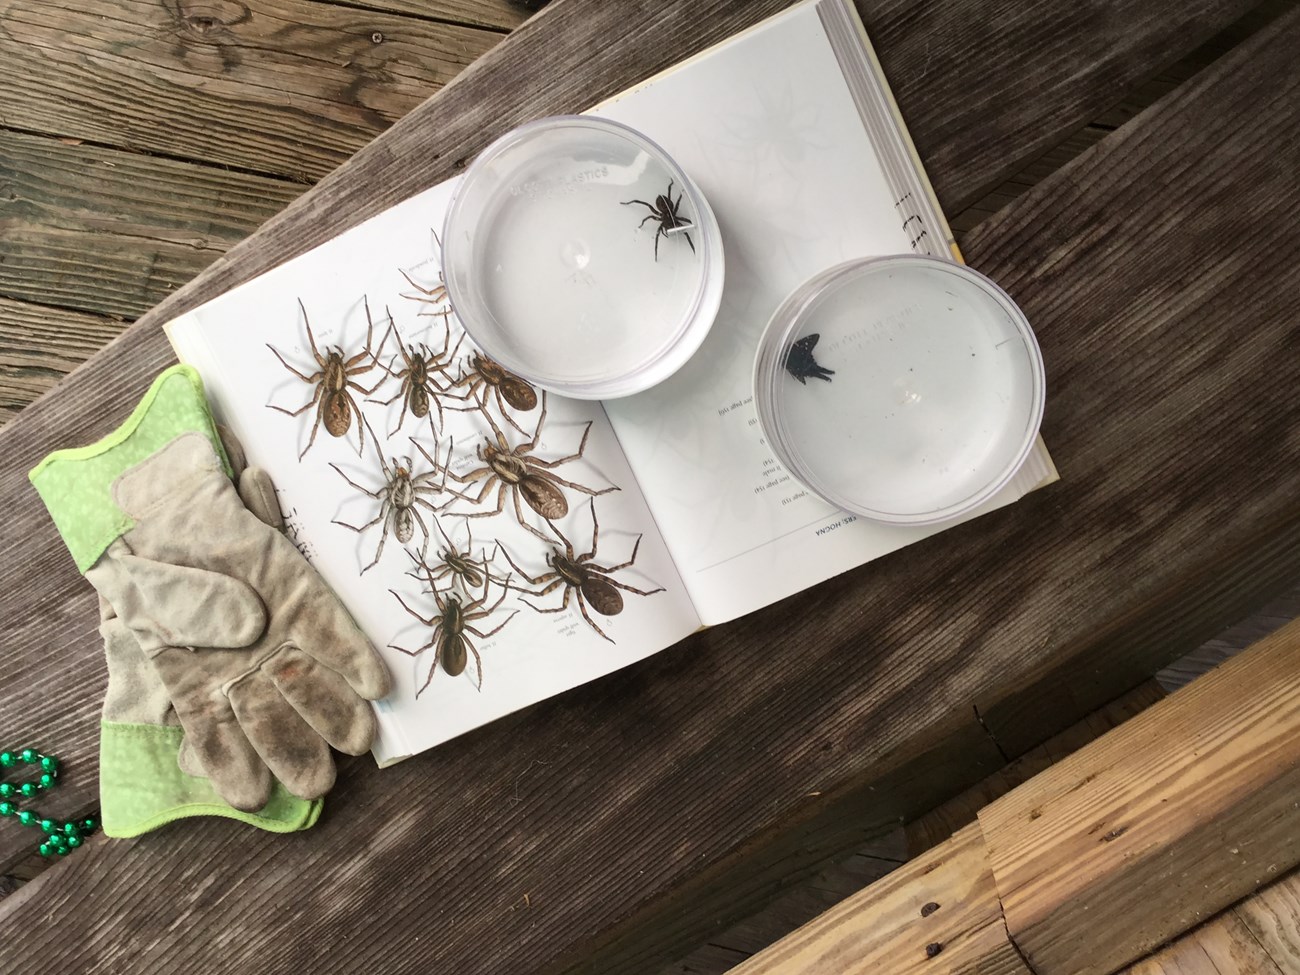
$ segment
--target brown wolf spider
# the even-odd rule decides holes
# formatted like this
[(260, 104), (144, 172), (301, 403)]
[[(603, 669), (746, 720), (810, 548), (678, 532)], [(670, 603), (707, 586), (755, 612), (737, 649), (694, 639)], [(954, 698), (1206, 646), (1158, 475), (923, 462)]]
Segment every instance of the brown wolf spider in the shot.
[(476, 505), (481, 504), (494, 487), (497, 491), (497, 504), (494, 510), (463, 513), (465, 518), (488, 517), (499, 514), (504, 510), (507, 491), (511, 494), (518, 523), (526, 530), (549, 543), (553, 540), (527, 522), (520, 506), (521, 495), (531, 509), (547, 521), (556, 521), (567, 515), (569, 506), (560, 485), (594, 497), (620, 489), (616, 486), (596, 490), (564, 479), (553, 473), (552, 469), (583, 456), (592, 423), (587, 421), (577, 452), (548, 462), (533, 455), (547, 412), (546, 397), (543, 393), (541, 412), (531, 438), (513, 448), (486, 410), (482, 414), (492, 429), (493, 436), (485, 437), (476, 450), (476, 456), (484, 465), (463, 476), (444, 468), (452, 479), (461, 484), (482, 483), (478, 496), (472, 497), (448, 486), (447, 493)]
[(462, 369), (461, 374), (452, 384), (450, 389), (466, 389), (463, 395), (448, 394), (453, 398), (475, 402), (485, 414), (488, 393), (494, 396), (504, 419), (520, 433), (527, 435), (526, 431), (513, 419), (507, 405), (517, 412), (531, 412), (538, 404), (538, 395), (532, 385), (505, 369), (500, 365), (480, 352), (476, 350), (469, 356), (469, 370)]
[(436, 409), (439, 425), (445, 421), (440, 397), (448, 391), (436, 382), (434, 374), (440, 374), (448, 383), (452, 380), (445, 370), (456, 356), (464, 336), (464, 332), (449, 353), (450, 337), (450, 325), (444, 319), (444, 340), (438, 353), (432, 353), (426, 344), (406, 345), (399, 333), (396, 337), (400, 356), (405, 367), (395, 373), (392, 368), (396, 355), (387, 366), (380, 364), (386, 375), (398, 379), (401, 385), (398, 392), (387, 400), (366, 400), (387, 407), (401, 397), (402, 406), (397, 425), (389, 434), (390, 438), (400, 430), (408, 411), (418, 419), (428, 417), (431, 435), (438, 436), (430, 406)]
[[(328, 433), (337, 438), (344, 437), (351, 427), (354, 416), (358, 418), (359, 454), (364, 451), (365, 434), (359, 407), (353, 398), (352, 391), (370, 396), (380, 383), (367, 390), (352, 378), (371, 370), (378, 362), (377, 353), (370, 350), (373, 334), (373, 323), (367, 301), (365, 307), (368, 326), (366, 341), (362, 351), (346, 359), (341, 346), (327, 347), (325, 356), (318, 351), (303, 301), (298, 299), (313, 356), (320, 369), (309, 376), (290, 365), (279, 351), (267, 343), (268, 347), (290, 373), (315, 388), (311, 402), (294, 411), (268, 403), (271, 409), (296, 417), (314, 406), (318, 406), (308, 442), (299, 455), (300, 462), (313, 444), (320, 426), (324, 425)], [(364, 365), (366, 359), (375, 360)]]
[(445, 492), (446, 473), (444, 468), (441, 484), (432, 483), (437, 475), (437, 467), (422, 474), (413, 474), (410, 458), (392, 458), (392, 468), (380, 454), (380, 463), (384, 485), (375, 489), (368, 489), (353, 480), (333, 462), (329, 465), (352, 487), (380, 503), (379, 512), (372, 520), (359, 527), (334, 518), (333, 523), (360, 534), (377, 524), (382, 524), (382, 532), (373, 560), (360, 571), (362, 575), (379, 562), (388, 536), (392, 534), (403, 544), (411, 542), (417, 524), (425, 539), (424, 548), (428, 545), (429, 535), (428, 528), (418, 509), (422, 507), (432, 515), (437, 509), (428, 496)]
[(593, 526), (591, 551), (577, 556), (571, 542), (552, 525), (553, 529), (564, 544), (564, 553), (554, 546), (546, 558), (546, 563), (551, 570), (536, 577), (531, 576), (518, 565), (503, 545), (502, 550), (510, 564), (531, 585), (543, 585), (542, 589), (527, 594), (540, 597), (561, 586), (565, 586), (563, 597), (559, 605), (551, 609), (542, 609), (525, 599), (520, 600), (539, 613), (559, 613), (568, 607), (571, 595), (576, 596), (576, 601), (583, 617), (595, 632), (611, 643), (615, 642), (595, 622), (587, 612), (587, 603), (601, 615), (609, 617), (621, 613), (624, 603), (620, 590), (644, 596), (664, 591), (663, 587), (647, 590), (641, 590), (610, 578), (611, 574), (634, 565), (642, 536), (638, 535), (629, 559), (617, 565), (605, 567), (595, 563), (597, 553), (599, 528), (592, 498), (590, 504)]
[(429, 580), (430, 589), (438, 614), (426, 619), (410, 607), (398, 592), (390, 590), (406, 612), (431, 630), (429, 642), (412, 651), (389, 643), (390, 648), (413, 657), (436, 647), (434, 659), (423, 684), (416, 693), (417, 699), (430, 684), (440, 662), (448, 676), (457, 677), (464, 671), (470, 654), (475, 658), (478, 690), (482, 690), (483, 680), (481, 656), (467, 634), (483, 640), (493, 636), (509, 623), (518, 610), (513, 610), (508, 617), (492, 630), (483, 632), (470, 624), (489, 617), (499, 607), (509, 591), (508, 587), (502, 587), (501, 594), (492, 606), (487, 606), (488, 590), (488, 577), (486, 562), (483, 567), (483, 595), (462, 604), (460, 595), (445, 595), (433, 586), (431, 572), (423, 559), (412, 555), (418, 568), (423, 568)]
[(507, 580), (492, 574), (488, 567), (496, 558), (499, 544), (494, 544), (491, 556), (484, 554), (478, 562), (474, 561), (472, 553), (473, 541), (468, 522), (466, 522), (467, 542), (463, 550), (456, 547), (442, 527), (439, 519), (435, 516), (433, 520), (435, 527), (446, 543), (447, 547), (438, 551), (439, 563), (436, 568), (419, 563), (409, 574), (418, 579), (420, 568), (424, 568), (428, 582), (432, 585), (438, 582), (450, 579), (449, 588), (459, 582), (466, 592), (485, 586), (485, 580), (489, 580), (504, 588), (509, 586)]

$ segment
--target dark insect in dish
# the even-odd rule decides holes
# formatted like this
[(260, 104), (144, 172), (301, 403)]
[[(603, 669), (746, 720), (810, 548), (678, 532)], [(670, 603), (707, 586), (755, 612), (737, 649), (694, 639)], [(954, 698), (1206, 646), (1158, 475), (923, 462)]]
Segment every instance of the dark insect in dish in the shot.
[(457, 549), (441, 525), (436, 516), (433, 523), (448, 546), (438, 551), (439, 565), (434, 568), (420, 562), (410, 574), (420, 579), (419, 571), (422, 567), (431, 586), (448, 579), (452, 585), (458, 582), (466, 592), (485, 586), (485, 580), (489, 580), (503, 587), (507, 587), (507, 580), (491, 574), (487, 567), (495, 559), (498, 548), (495, 544), (491, 556), (485, 554), (476, 562), (472, 556), (473, 543), (472, 534), (466, 521), (467, 542), (463, 550)]
[(575, 597), (581, 614), (595, 632), (611, 643), (615, 642), (599, 627), (587, 612), (587, 603), (602, 616), (616, 616), (623, 610), (624, 600), (619, 590), (645, 596), (664, 591), (663, 587), (647, 590), (638, 589), (610, 577), (613, 573), (634, 565), (641, 538), (639, 534), (628, 560), (615, 566), (603, 566), (596, 563), (599, 527), (592, 499), (591, 506), (593, 526), (591, 551), (577, 556), (570, 541), (556, 530), (556, 534), (564, 543), (564, 553), (554, 547), (545, 560), (551, 571), (532, 577), (519, 566), (502, 545), (502, 550), (510, 564), (532, 585), (543, 585), (541, 589), (527, 594), (534, 596), (546, 595), (560, 586), (566, 587), (560, 605), (550, 609), (542, 609), (524, 599), (520, 600), (539, 613), (559, 613), (568, 607), (571, 595)]
[(490, 517), (503, 512), (507, 491), (511, 494), (518, 523), (526, 530), (549, 543), (553, 540), (525, 520), (520, 504), (521, 497), (533, 511), (548, 521), (555, 521), (568, 515), (569, 507), (561, 485), (594, 497), (617, 490), (617, 485), (597, 490), (564, 479), (553, 473), (552, 469), (582, 457), (592, 424), (587, 422), (578, 449), (572, 454), (553, 460), (544, 460), (531, 454), (537, 445), (547, 412), (546, 399), (543, 393), (541, 412), (531, 439), (513, 447), (487, 411), (482, 414), (492, 429), (493, 436), (486, 437), (477, 447), (476, 455), (483, 465), (463, 476), (444, 468), (452, 479), (461, 484), (482, 483), (478, 495), (473, 497), (449, 487), (448, 493), (479, 506), (493, 489), (497, 490), (496, 507), (491, 510), (466, 513), (465, 518)]
[(450, 327), (444, 319), (444, 341), (438, 354), (432, 353), (427, 345), (409, 346), (397, 335), (398, 350), (403, 362), (403, 368), (395, 372), (393, 366), (397, 357), (393, 357), (387, 366), (381, 365), (387, 375), (399, 380), (401, 384), (398, 392), (387, 400), (367, 400), (387, 407), (401, 397), (402, 407), (397, 425), (389, 434), (390, 438), (400, 430), (408, 411), (417, 418), (428, 418), (431, 433), (437, 434), (431, 407), (436, 408), (439, 424), (444, 422), (440, 397), (448, 391), (436, 382), (435, 375), (440, 375), (450, 384), (451, 379), (446, 370), (455, 357), (464, 338), (464, 333), (449, 353)]
[(292, 375), (315, 387), (311, 402), (294, 411), (268, 403), (269, 408), (296, 417), (314, 406), (318, 406), (308, 442), (299, 455), (300, 462), (311, 447), (322, 423), (329, 434), (337, 438), (346, 436), (356, 416), (359, 440), (358, 453), (364, 450), (364, 427), (360, 420), (361, 412), (352, 395), (354, 391), (369, 397), (383, 380), (367, 390), (352, 378), (366, 373), (378, 363), (377, 353), (371, 351), (373, 324), (367, 302), (366, 311), (368, 326), (366, 341), (362, 351), (346, 358), (340, 346), (327, 347), (325, 356), (318, 351), (304, 304), (298, 299), (312, 354), (319, 369), (310, 375), (304, 374), (287, 362), (281, 353), (267, 342), (267, 346)]
[(538, 394), (531, 384), (510, 372), (481, 352), (475, 351), (470, 355), (468, 372), (462, 367), (462, 373), (449, 388), (465, 390), (464, 394), (450, 398), (472, 401), (480, 409), (486, 413), (486, 403), (489, 392), (494, 396), (504, 418), (520, 433), (528, 434), (511, 416), (507, 406), (518, 412), (531, 412), (538, 404)]
[(830, 382), (834, 372), (819, 365), (814, 358), (813, 351), (819, 340), (819, 333), (812, 333), (794, 342), (787, 356), (785, 365), (788, 372), (802, 384), (806, 385), (806, 378), (817, 378)]
[(445, 469), (440, 483), (435, 485), (436, 469), (417, 475), (412, 473), (410, 458), (393, 458), (391, 468), (380, 455), (380, 462), (384, 483), (380, 488), (369, 489), (352, 480), (342, 469), (333, 463), (329, 464), (348, 484), (365, 495), (380, 502), (379, 513), (365, 525), (357, 526), (335, 519), (333, 523), (360, 534), (378, 524), (382, 524), (381, 535), (373, 560), (360, 571), (362, 575), (379, 562), (388, 536), (392, 534), (403, 544), (410, 542), (418, 525), (427, 546), (429, 535), (427, 526), (418, 509), (423, 507), (432, 515), (436, 508), (430, 499), (445, 491)]
[(488, 617), (498, 608), (509, 591), (505, 586), (495, 603), (488, 607), (488, 577), (486, 563), (483, 567), (483, 596), (462, 603), (460, 595), (446, 595), (434, 588), (428, 565), (414, 556), (417, 568), (423, 568), (429, 580), (430, 591), (435, 603), (437, 615), (425, 618), (411, 608), (397, 591), (390, 590), (406, 612), (431, 630), (429, 641), (418, 649), (410, 650), (389, 643), (390, 648), (414, 657), (430, 649), (435, 649), (435, 655), (424, 683), (415, 694), (417, 698), (428, 687), (439, 664), (449, 676), (454, 677), (464, 672), (471, 653), (476, 661), (477, 685), (481, 692), (483, 679), (481, 655), (468, 636), (486, 639), (500, 631), (519, 610), (514, 611), (494, 629), (482, 632), (471, 624)]
[(623, 201), (621, 205), (631, 205), (638, 204), (647, 208), (650, 212), (638, 225), (638, 230), (648, 221), (655, 220), (658, 226), (654, 238), (654, 252), (656, 263), (659, 238), (668, 238), (670, 231), (679, 231), (690, 246), (692, 253), (696, 252), (688, 231), (684, 229), (694, 225), (679, 213), (682, 195), (679, 193), (675, 202), (672, 197), (673, 182), (670, 180), (666, 194), (657, 195), (653, 204), (637, 199)]

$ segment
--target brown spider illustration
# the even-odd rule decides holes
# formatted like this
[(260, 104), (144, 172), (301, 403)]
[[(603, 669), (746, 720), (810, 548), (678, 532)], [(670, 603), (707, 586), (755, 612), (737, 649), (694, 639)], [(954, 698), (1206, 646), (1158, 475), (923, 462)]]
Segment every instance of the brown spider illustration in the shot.
[(672, 197), (673, 183), (670, 179), (666, 194), (657, 195), (653, 204), (637, 199), (623, 201), (621, 205), (629, 205), (638, 204), (647, 208), (650, 212), (638, 226), (638, 230), (647, 222), (653, 220), (658, 224), (654, 238), (654, 256), (657, 263), (657, 250), (660, 237), (668, 238), (672, 233), (682, 233), (694, 254), (695, 249), (687, 228), (694, 225), (679, 213), (682, 195), (680, 192), (675, 202)]
[(395, 339), (405, 367), (395, 373), (392, 367), (397, 357), (393, 357), (387, 366), (380, 364), (386, 375), (398, 379), (401, 385), (398, 392), (387, 400), (366, 400), (387, 407), (402, 398), (402, 407), (397, 425), (389, 434), (390, 438), (400, 430), (408, 411), (417, 418), (428, 418), (431, 433), (436, 437), (437, 432), (431, 411), (431, 404), (437, 411), (439, 425), (444, 422), (441, 397), (447, 391), (435, 381), (434, 374), (439, 374), (450, 383), (451, 378), (446, 371), (447, 366), (456, 358), (464, 332), (449, 355), (450, 325), (444, 319), (444, 341), (439, 352), (434, 355), (426, 344), (406, 345), (399, 333)]
[(493, 489), (497, 489), (497, 506), (489, 511), (478, 511), (464, 514), (465, 518), (488, 517), (502, 513), (507, 492), (511, 494), (518, 523), (529, 532), (549, 543), (553, 540), (525, 521), (520, 504), (521, 495), (531, 509), (547, 521), (556, 521), (566, 516), (570, 508), (560, 485), (594, 497), (618, 490), (617, 485), (597, 490), (563, 479), (551, 470), (583, 456), (592, 423), (588, 420), (576, 453), (550, 461), (533, 456), (547, 412), (546, 398), (543, 393), (541, 412), (531, 438), (513, 448), (487, 411), (481, 413), (491, 427), (494, 437), (485, 437), (476, 450), (476, 456), (484, 465), (465, 475), (446, 470), (450, 477), (460, 484), (483, 483), (476, 498), (449, 487), (447, 491), (455, 497), (479, 506)]
[(556, 529), (556, 534), (564, 543), (564, 553), (554, 546), (545, 559), (551, 570), (536, 577), (531, 576), (517, 564), (503, 545), (502, 550), (510, 564), (531, 586), (543, 585), (542, 589), (527, 594), (534, 596), (546, 595), (560, 586), (566, 587), (560, 605), (550, 609), (542, 609), (525, 599), (520, 600), (539, 613), (557, 613), (567, 609), (572, 594), (584, 618), (594, 631), (611, 643), (615, 642), (595, 622), (587, 612), (587, 602), (599, 614), (609, 617), (620, 614), (625, 603), (619, 590), (645, 596), (664, 591), (663, 587), (647, 590), (638, 589), (610, 578), (611, 574), (634, 565), (642, 535), (638, 535), (629, 559), (617, 565), (605, 567), (595, 563), (597, 553), (599, 528), (592, 498), (590, 503), (593, 526), (591, 551), (577, 556), (570, 541)]
[(485, 586), (485, 580), (489, 580), (504, 588), (509, 586), (507, 580), (492, 574), (487, 568), (496, 557), (499, 545), (494, 545), (491, 556), (483, 554), (477, 563), (472, 555), (473, 541), (468, 522), (466, 526), (467, 542), (463, 550), (456, 547), (442, 527), (438, 518), (434, 517), (434, 525), (448, 546), (438, 551), (439, 563), (435, 568), (419, 562), (409, 574), (418, 579), (422, 567), (430, 585), (450, 579), (449, 588), (459, 582), (466, 593)]
[(431, 630), (429, 642), (412, 651), (390, 643), (390, 648), (415, 658), (430, 648), (437, 648), (425, 682), (416, 693), (417, 699), (430, 684), (439, 663), (450, 677), (458, 676), (465, 670), (469, 654), (473, 654), (476, 664), (478, 690), (482, 690), (483, 680), (481, 655), (470, 640), (469, 635), (485, 640), (500, 631), (519, 610), (513, 610), (508, 617), (492, 630), (483, 632), (470, 624), (489, 617), (499, 607), (509, 590), (505, 586), (495, 603), (487, 607), (488, 589), (488, 575), (485, 563), (483, 567), (483, 595), (462, 604), (460, 595), (446, 595), (433, 587), (431, 572), (422, 560), (412, 556), (430, 579), (430, 591), (437, 609), (437, 615), (425, 618), (411, 608), (397, 591), (390, 590), (406, 612)]
[(486, 401), (489, 393), (494, 396), (505, 420), (519, 432), (528, 435), (526, 431), (514, 420), (506, 406), (520, 412), (531, 412), (538, 404), (538, 395), (532, 385), (505, 369), (493, 360), (476, 350), (470, 355), (468, 372), (462, 367), (462, 373), (449, 389), (464, 388), (465, 392), (461, 395), (450, 394), (452, 398), (475, 401), (486, 414)]
[[(377, 364), (377, 353), (371, 351), (373, 324), (367, 302), (365, 306), (368, 328), (365, 344), (361, 352), (346, 359), (341, 346), (327, 347), (325, 356), (318, 351), (303, 301), (298, 299), (313, 356), (319, 368), (314, 374), (306, 375), (288, 363), (280, 352), (267, 342), (267, 346), (294, 376), (314, 386), (314, 393), (310, 402), (295, 411), (268, 403), (271, 409), (296, 417), (314, 406), (318, 406), (308, 443), (299, 455), (300, 462), (313, 444), (322, 423), (329, 434), (337, 438), (345, 436), (351, 427), (354, 416), (358, 418), (359, 454), (364, 451), (364, 427), (360, 421), (361, 412), (352, 395), (353, 390), (367, 396), (372, 394), (379, 384), (368, 390), (355, 381), (354, 377), (369, 371)], [(375, 360), (363, 365), (367, 359)]]
[(410, 458), (392, 458), (392, 467), (380, 455), (380, 463), (384, 484), (372, 490), (357, 483), (335, 464), (329, 464), (349, 485), (369, 497), (379, 501), (379, 512), (372, 520), (359, 527), (336, 519), (332, 522), (359, 534), (382, 522), (382, 532), (373, 560), (360, 571), (362, 575), (379, 562), (388, 536), (392, 534), (403, 544), (411, 542), (417, 524), (425, 539), (424, 548), (428, 545), (429, 535), (428, 528), (418, 509), (422, 507), (432, 515), (437, 509), (429, 498), (445, 491), (446, 474), (444, 469), (441, 483), (433, 484), (438, 467), (422, 474), (413, 474)]
[(431, 288), (422, 285), (414, 280), (405, 270), (399, 269), (399, 273), (403, 276), (409, 285), (416, 290), (417, 294), (409, 294), (403, 293), (401, 296), (423, 304), (436, 306), (440, 309), (436, 311), (423, 311), (418, 314), (436, 317), (442, 317), (446, 323), (452, 313), (447, 289), (440, 274), (438, 284)]

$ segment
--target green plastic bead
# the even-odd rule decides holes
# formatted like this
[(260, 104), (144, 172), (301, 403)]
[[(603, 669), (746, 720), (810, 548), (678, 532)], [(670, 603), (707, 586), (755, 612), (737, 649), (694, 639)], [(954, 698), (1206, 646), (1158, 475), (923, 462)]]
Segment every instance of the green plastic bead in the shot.
[(56, 776), (48, 772), (41, 775), (38, 781), (40, 787), (44, 789), (52, 788), (56, 780)]
[(21, 760), (25, 763), (31, 764), (39, 761), (40, 755), (34, 748), (24, 748), (20, 753)]
[(58, 771), (59, 765), (58, 759), (54, 756), (43, 756), (40, 761), (40, 765), (45, 772), (54, 773)]
[(0, 783), (0, 798), (10, 798), (16, 793), (16, 785), (6, 782), (4, 783)]
[(14, 765), (16, 760), (14, 755), (10, 752), (4, 751), (0, 753), (0, 766), (6, 767), (10, 767)]
[(52, 849), (48, 843), (43, 843), (37, 848), (41, 856), (47, 857), (51, 855)]
[(58, 823), (53, 820), (47, 818), (41, 820), (39, 824), (42, 831), (48, 834), (54, 834), (59, 828)]
[(79, 836), (74, 835), (69, 837), (66, 842), (69, 848), (76, 848), (82, 845), (83, 839)]
[(83, 828), (87, 831), (93, 831), (97, 829), (98, 823), (94, 817), (88, 817), (82, 821)]
[(66, 856), (71, 850), (66, 846), (55, 849), (58, 856)]
[(23, 810), (18, 813), (18, 818), (20, 823), (25, 826), (37, 825), (39, 822), (38, 814), (31, 810)]
[(79, 836), (81, 831), (80, 827), (75, 822), (68, 822), (63, 827), (62, 832), (67, 836)]
[(16, 810), (15, 805), (6, 799), (5, 801), (0, 801), (0, 816), (10, 816), (14, 814)]
[(54, 833), (49, 837), (47, 841), (51, 847), (57, 850), (66, 847), (66, 841), (65, 837), (58, 833)]
[(34, 797), (40, 790), (38, 783), (28, 782), (22, 784), (19, 791), (26, 797)]

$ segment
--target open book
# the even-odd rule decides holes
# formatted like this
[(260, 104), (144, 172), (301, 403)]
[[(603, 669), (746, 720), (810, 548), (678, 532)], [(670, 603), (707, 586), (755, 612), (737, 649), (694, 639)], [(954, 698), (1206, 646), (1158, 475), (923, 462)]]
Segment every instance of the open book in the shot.
[[(752, 367), (758, 337), (780, 300), (812, 274), (852, 257), (913, 251), (958, 256), (853, 7), (847, 0), (809, 0), (592, 109), (647, 133), (692, 175), (719, 217), (725, 249), (726, 281), (721, 310), (705, 345), (680, 372), (650, 391), (602, 405), (546, 395), (482, 357), (460, 329), (442, 286), (437, 235), (457, 180), (439, 185), (168, 324), (179, 358), (199, 368), (218, 416), (242, 439), (249, 458), (275, 478), (290, 534), (387, 658), (396, 680), (394, 693), (377, 705), (381, 728), (375, 756), (385, 765), (666, 648), (697, 629), (736, 618), (942, 529), (877, 525), (837, 511), (805, 491), (782, 470), (763, 441), (752, 404)], [(1009, 503), (1057, 476), (1041, 441), (1020, 473), (984, 510)]]

